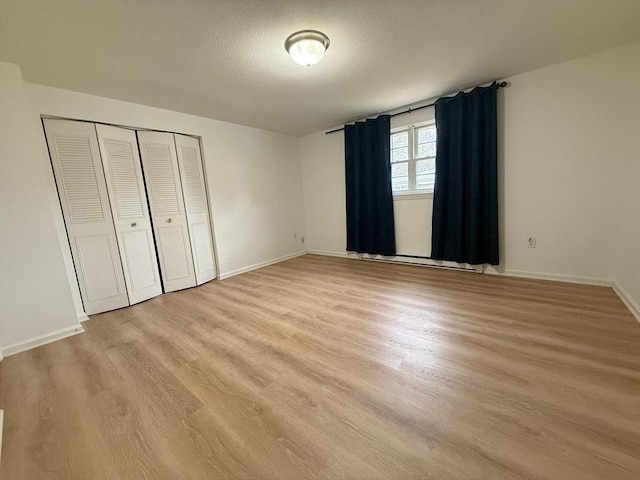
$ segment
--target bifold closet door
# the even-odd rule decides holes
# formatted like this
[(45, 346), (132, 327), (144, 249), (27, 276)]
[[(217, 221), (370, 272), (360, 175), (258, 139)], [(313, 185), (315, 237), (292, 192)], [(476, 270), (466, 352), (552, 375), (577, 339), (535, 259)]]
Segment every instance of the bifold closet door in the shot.
[(161, 273), (165, 292), (173, 291), (195, 286), (196, 280), (182, 190), (173, 134), (147, 131), (138, 131), (137, 133), (155, 236), (157, 245)]
[(178, 160), (187, 216), (187, 221), (189, 229), (195, 269), (196, 280), (198, 285), (213, 279), (216, 275), (216, 270), (214, 258), (213, 244), (209, 220), (209, 215), (200, 150), (200, 145), (198, 139), (184, 135), (174, 134)]
[(94, 124), (81, 122), (46, 119), (44, 123), (46, 136), (79, 286), (86, 314), (95, 314), (124, 307), (129, 305), (114, 225), (111, 213)]
[(134, 304), (161, 294), (162, 290), (150, 220), (135, 131), (106, 125), (95, 125), (103, 164), (108, 193), (115, 226), (130, 303)]

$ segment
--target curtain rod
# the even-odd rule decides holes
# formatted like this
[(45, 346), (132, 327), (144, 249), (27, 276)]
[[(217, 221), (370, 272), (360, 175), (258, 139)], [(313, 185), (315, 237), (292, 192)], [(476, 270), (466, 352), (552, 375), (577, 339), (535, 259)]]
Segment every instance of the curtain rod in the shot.
[[(406, 114), (429, 107), (434, 106), (435, 102), (429, 104), (407, 109), (407, 110), (399, 112), (390, 115), (388, 116), (393, 117), (401, 115)], [(507, 86), (507, 81), (497, 82), (497, 88), (502, 88)], [(336, 129), (325, 132), (325, 134), (329, 134), (341, 131), (344, 131), (344, 127)], [(442, 95), (444, 97), (452, 95), (461, 91), (468, 90), (463, 88), (462, 90)]]

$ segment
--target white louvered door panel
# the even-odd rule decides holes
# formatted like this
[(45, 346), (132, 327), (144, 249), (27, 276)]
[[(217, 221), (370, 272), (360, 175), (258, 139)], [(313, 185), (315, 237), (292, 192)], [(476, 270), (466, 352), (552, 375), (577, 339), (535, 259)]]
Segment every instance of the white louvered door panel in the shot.
[(137, 303), (162, 293), (156, 253), (152, 232), (135, 132), (127, 129), (97, 124), (96, 129), (105, 175), (111, 208), (113, 215), (117, 237), (120, 248), (125, 278), (131, 304)]
[(98, 146), (94, 124), (90, 123), (61, 120), (46, 119), (44, 123), (46, 136), (77, 277), (85, 312), (90, 315), (124, 307), (129, 305), (123, 272)]
[(173, 135), (169, 133), (138, 131), (137, 133), (153, 224), (160, 262), (160, 268), (165, 292), (173, 291), (195, 286), (196, 282), (188, 228)]
[(204, 176), (200, 152), (200, 145), (198, 139), (184, 135), (174, 134), (182, 184), (194, 262), (196, 279), (199, 285), (216, 277), (216, 271), (213, 244), (209, 220), (208, 204), (204, 181)]

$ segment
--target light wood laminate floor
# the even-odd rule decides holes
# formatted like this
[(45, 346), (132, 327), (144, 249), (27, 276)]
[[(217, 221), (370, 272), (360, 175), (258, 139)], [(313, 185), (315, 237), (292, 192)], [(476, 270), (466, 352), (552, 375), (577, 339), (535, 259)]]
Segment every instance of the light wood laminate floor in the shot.
[(221, 281), (159, 297), (132, 307), (95, 316), (83, 324), (86, 333), (3, 359), (0, 365), (0, 408), (6, 409), (1, 474), (3, 480), (80, 479), (84, 480), (183, 479), (600, 479), (640, 479), (640, 326), (610, 288), (538, 281), (309, 255)]

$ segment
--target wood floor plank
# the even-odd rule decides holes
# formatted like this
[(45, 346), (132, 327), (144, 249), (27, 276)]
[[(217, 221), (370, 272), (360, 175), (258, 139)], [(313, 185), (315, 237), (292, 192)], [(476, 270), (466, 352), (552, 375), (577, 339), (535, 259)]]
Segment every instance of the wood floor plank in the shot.
[(6, 358), (0, 364), (0, 408), (5, 408), (5, 427), (0, 478), (5, 479), (292, 479), (502, 479), (623, 480), (640, 478), (640, 325), (610, 288), (306, 255), (232, 278), (157, 297), (132, 307), (94, 316), (84, 324), (86, 333)]
[(176, 373), (177, 377), (205, 402), (206, 408), (200, 410), (191, 416), (192, 421), (208, 426), (202, 431), (206, 438), (212, 436), (207, 431), (215, 432), (216, 441), (223, 443), (225, 451), (234, 452), (234, 457), (248, 473), (246, 478), (313, 478), (316, 472), (324, 467), (323, 456), (319, 455), (316, 445), (311, 444), (301, 432), (286, 427), (286, 419), (279, 412), (268, 409), (261, 396), (256, 395), (252, 385), (239, 381), (235, 375), (216, 362), (197, 361), (183, 367)]
[[(143, 402), (136, 396), (136, 392), (124, 386), (103, 392), (95, 397), (91, 407), (97, 426), (95, 434), (101, 436), (106, 446), (100, 453), (113, 463), (122, 479), (189, 479), (188, 466), (176, 460), (171, 450), (167, 448), (164, 438), (166, 426), (157, 424), (154, 413), (140, 406)], [(73, 443), (75, 447), (85, 451), (83, 444)]]
[(137, 341), (133, 341), (126, 344), (109, 349), (106, 354), (116, 368), (122, 380), (123, 385), (136, 392), (136, 399), (145, 405), (145, 410), (153, 410), (157, 418), (162, 420), (162, 426), (174, 424), (200, 408), (203, 404), (157, 360)]
[[(25, 468), (24, 478), (44, 480), (73, 479), (81, 480), (88, 478), (99, 480), (116, 480), (121, 478), (111, 457), (103, 455), (107, 448), (87, 399), (64, 392), (27, 408), (20, 428), (24, 430), (25, 440)], [(78, 449), (68, 449), (69, 444), (84, 446)]]

